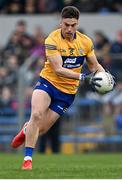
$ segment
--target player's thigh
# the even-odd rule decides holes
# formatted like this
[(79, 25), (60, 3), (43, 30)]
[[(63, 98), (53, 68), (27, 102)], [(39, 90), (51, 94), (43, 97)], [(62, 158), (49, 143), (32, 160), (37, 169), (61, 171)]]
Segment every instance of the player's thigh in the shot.
[(32, 114), (36, 112), (38, 112), (42, 113), (46, 112), (50, 104), (51, 100), (51, 99), (47, 92), (44, 92), (46, 91), (36, 89), (36, 90), (33, 91), (31, 103), (32, 109)]
[(48, 131), (58, 119), (60, 116), (59, 114), (50, 109), (48, 109), (45, 114), (43, 124), (45, 128), (45, 131)]

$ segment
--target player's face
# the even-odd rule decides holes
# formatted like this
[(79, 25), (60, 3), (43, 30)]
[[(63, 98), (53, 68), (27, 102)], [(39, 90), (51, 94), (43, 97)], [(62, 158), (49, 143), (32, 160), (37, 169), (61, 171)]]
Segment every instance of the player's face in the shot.
[(73, 18), (63, 18), (61, 23), (61, 27), (62, 33), (65, 38), (70, 40), (73, 39), (75, 33), (77, 29), (78, 21), (77, 19)]

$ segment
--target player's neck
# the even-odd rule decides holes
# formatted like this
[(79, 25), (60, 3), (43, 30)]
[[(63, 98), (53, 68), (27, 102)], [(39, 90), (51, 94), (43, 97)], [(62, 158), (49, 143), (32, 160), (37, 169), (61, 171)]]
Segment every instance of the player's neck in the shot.
[(74, 35), (72, 36), (66, 36), (65, 33), (64, 34), (61, 30), (61, 34), (63, 38), (64, 39), (65, 39), (70, 42), (74, 40)]
[(70, 42), (74, 40), (74, 38), (72, 37), (66, 37), (65, 39)]

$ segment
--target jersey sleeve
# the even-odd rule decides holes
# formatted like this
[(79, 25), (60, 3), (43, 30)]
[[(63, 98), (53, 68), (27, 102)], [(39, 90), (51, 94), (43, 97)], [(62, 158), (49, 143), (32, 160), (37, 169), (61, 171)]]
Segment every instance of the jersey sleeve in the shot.
[(88, 50), (87, 57), (90, 56), (94, 55), (95, 54), (94, 50), (94, 46), (92, 41), (89, 37), (89, 44), (88, 42), (89, 47), (88, 45)]
[(57, 41), (54, 41), (51, 37), (47, 37), (49, 38), (46, 38), (45, 43), (45, 48), (46, 56), (50, 56), (55, 54), (59, 54), (58, 47), (58, 43), (55, 42)]

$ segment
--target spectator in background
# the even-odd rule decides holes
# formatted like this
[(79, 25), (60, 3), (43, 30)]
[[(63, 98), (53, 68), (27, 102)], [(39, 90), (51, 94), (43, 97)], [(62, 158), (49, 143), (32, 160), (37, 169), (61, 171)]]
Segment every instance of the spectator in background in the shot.
[(26, 58), (30, 56), (31, 49), (32, 49), (35, 44), (34, 45), (34, 40), (33, 36), (28, 33), (27, 30), (27, 25), (25, 21), (21, 20), (17, 22), (15, 31), (20, 35), (20, 44), (22, 53), (20, 54), (19, 59), (19, 65), (23, 64)]
[(6, 85), (6, 86), (10, 86), (14, 88), (16, 84), (17, 80), (16, 82), (17, 78), (17, 70), (15, 69), (16, 70), (12, 70), (6, 67), (0, 67), (0, 87), (2, 87)]
[(109, 92), (109, 93), (102, 96), (101, 99), (104, 104), (104, 111), (107, 116), (111, 117), (111, 115), (116, 116), (114, 115), (120, 114), (122, 107), (122, 80), (120, 79), (119, 79), (116, 86), (113, 90), (114, 91)]
[(122, 13), (122, 1), (120, 0), (116, 1), (115, 0), (114, 8), (116, 12)]
[(29, 36), (30, 35), (24, 34), (21, 38), (21, 44), (20, 42), (23, 54), (21, 54), (21, 63), (23, 64), (26, 59), (31, 55), (31, 50), (35, 45), (34, 39)]
[(93, 12), (95, 8), (95, 4), (94, 0), (92, 2), (92, 4), (90, 0), (77, 0), (77, 3), (74, 1), (75, 2), (77, 7), (79, 6), (80, 11), (81, 13), (88, 12)]
[(12, 55), (8, 57), (10, 58), (7, 59), (6, 65), (9, 70), (14, 71), (16, 71), (14, 72), (18, 71), (18, 63), (17, 56), (16, 55)]
[(16, 23), (15, 32), (18, 33), (20, 35), (20, 39), (21, 38), (26, 35), (27, 36), (31, 39), (33, 39), (33, 36), (31, 35), (30, 34), (27, 30), (27, 25), (26, 21), (22, 20), (20, 20)]
[(16, 24), (16, 26), (15, 31), (20, 34), (20, 35), (27, 34), (27, 25), (25, 21), (23, 20), (19, 20)]
[(117, 31), (116, 38), (115, 40), (111, 45), (110, 51), (111, 55), (113, 70), (114, 75), (116, 76), (116, 72), (118, 73), (118, 77), (121, 76), (122, 76), (122, 55), (121, 57), (122, 51), (122, 30), (118, 30), (120, 31)]
[(110, 72), (112, 72), (112, 60), (109, 54), (110, 49), (111, 45), (109, 39), (105, 36), (103, 32), (100, 31), (96, 31), (94, 34), (94, 44), (95, 48), (96, 52), (95, 50), (98, 59), (105, 69), (109, 69)]
[(120, 113), (119, 115), (118, 113), (117, 117), (116, 115), (114, 119), (115, 119), (115, 127), (117, 132), (118, 134), (118, 132), (122, 134), (122, 108)]
[(31, 39), (33, 39), (33, 36), (31, 35), (30, 34), (27, 30), (27, 25), (26, 21), (22, 20), (20, 20), (16, 23), (15, 32), (18, 33), (20, 36), (20, 40), (23, 36), (27, 36)]
[(4, 49), (4, 54), (6, 59), (9, 55), (15, 54), (17, 56), (18, 60), (18, 65), (20, 66), (25, 62), (26, 58), (28, 58), (31, 54), (31, 49), (35, 46), (35, 42), (33, 36), (30, 35), (27, 31), (27, 26), (25, 21), (21, 20), (19, 20), (16, 25), (14, 32), (13, 32), (11, 36), (10, 34), (10, 39), (6, 45)]
[(4, 86), (1, 91), (0, 102), (0, 107), (1, 109), (6, 108), (12, 108), (13, 98), (12, 92), (10, 88), (8, 86)]
[(34, 56), (39, 58), (39, 57), (43, 59), (44, 62), (45, 58), (45, 49), (44, 45), (45, 35), (41, 26), (36, 26), (33, 33), (33, 36), (35, 43), (34, 47), (31, 49), (31, 54)]
[(34, 14), (35, 12), (35, 1), (33, 0), (26, 0), (25, 7), (25, 13), (28, 14)]
[(22, 1), (18, 0), (12, 0), (7, 7), (7, 13), (10, 14), (20, 14), (24, 13), (24, 9), (25, 3), (26, 0), (20, 0)]
[(8, 84), (7, 81), (8, 83), (7, 77), (8, 79), (8, 69), (6, 67), (2, 66), (0, 68), (0, 87), (4, 87), (3, 86)]
[(8, 0), (0, 0), (0, 11), (4, 13), (5, 13), (4, 7), (9, 6), (7, 5), (11, 2)]
[(119, 30), (118, 32), (117, 30), (116, 39), (112, 44), (111, 47), (111, 52), (114, 53), (122, 53), (122, 30)]
[(35, 26), (34, 32), (33, 33), (34, 45), (31, 49), (30, 51), (30, 55), (31, 57), (36, 59), (36, 60), (32, 65), (29, 72), (31, 74), (31, 78), (30, 83), (32, 85), (34, 85), (34, 83), (37, 79), (38, 75), (40, 71), (40, 67), (42, 69), (44, 65), (45, 61), (45, 47), (44, 45), (45, 35), (41, 26)]
[(119, 115), (122, 111), (122, 79), (120, 79), (117, 84), (118, 93), (117, 94), (115, 97), (114, 99), (113, 97), (112, 103), (114, 107), (114, 113), (115, 115)]
[(9, 14), (27, 14), (46, 13), (55, 13), (60, 12), (63, 7), (66, 6), (73, 6), (78, 7), (81, 13), (88, 12), (96, 12), (102, 14), (108, 14), (112, 12), (122, 13), (122, 1), (120, 0), (101, 0), (103, 1), (97, 0), (58, 0), (35, 0), (37, 1), (31, 0), (7, 0), (9, 1), (4, 0), (0, 0), (0, 13)]
[(96, 11), (100, 13), (101, 14), (106, 14), (110, 13), (112, 9), (111, 8), (110, 4), (112, 3), (106, 0), (99, 1), (97, 0), (96, 5)]
[(110, 72), (113, 72), (113, 63), (111, 57), (109, 53), (108, 53), (104, 55), (103, 54), (103, 58), (101, 63), (105, 69), (109, 69)]
[(8, 59), (6, 65), (6, 66), (8, 70), (8, 80), (9, 84), (13, 90), (16, 89), (17, 82), (18, 78), (18, 61), (17, 63), (18, 60), (16, 56), (15, 55), (11, 55)]
[(109, 39), (105, 36), (103, 32), (99, 31), (96, 31), (94, 34), (94, 38), (95, 36), (94, 41), (94, 45), (96, 52), (97, 57), (100, 59), (102, 59), (104, 55), (108, 54), (108, 53), (110, 49), (110, 44)]
[(51, 13), (59, 11), (58, 10), (58, 1), (56, 0), (37, 0), (36, 4), (37, 12), (38, 13)]
[(22, 51), (21, 53), (21, 47), (20, 43), (21, 37), (19, 33), (17, 32), (13, 32), (11, 36), (10, 37), (10, 38), (7, 43), (4, 49), (4, 57), (6, 58), (12, 54), (14, 54), (18, 56), (18, 57), (21, 56)]

